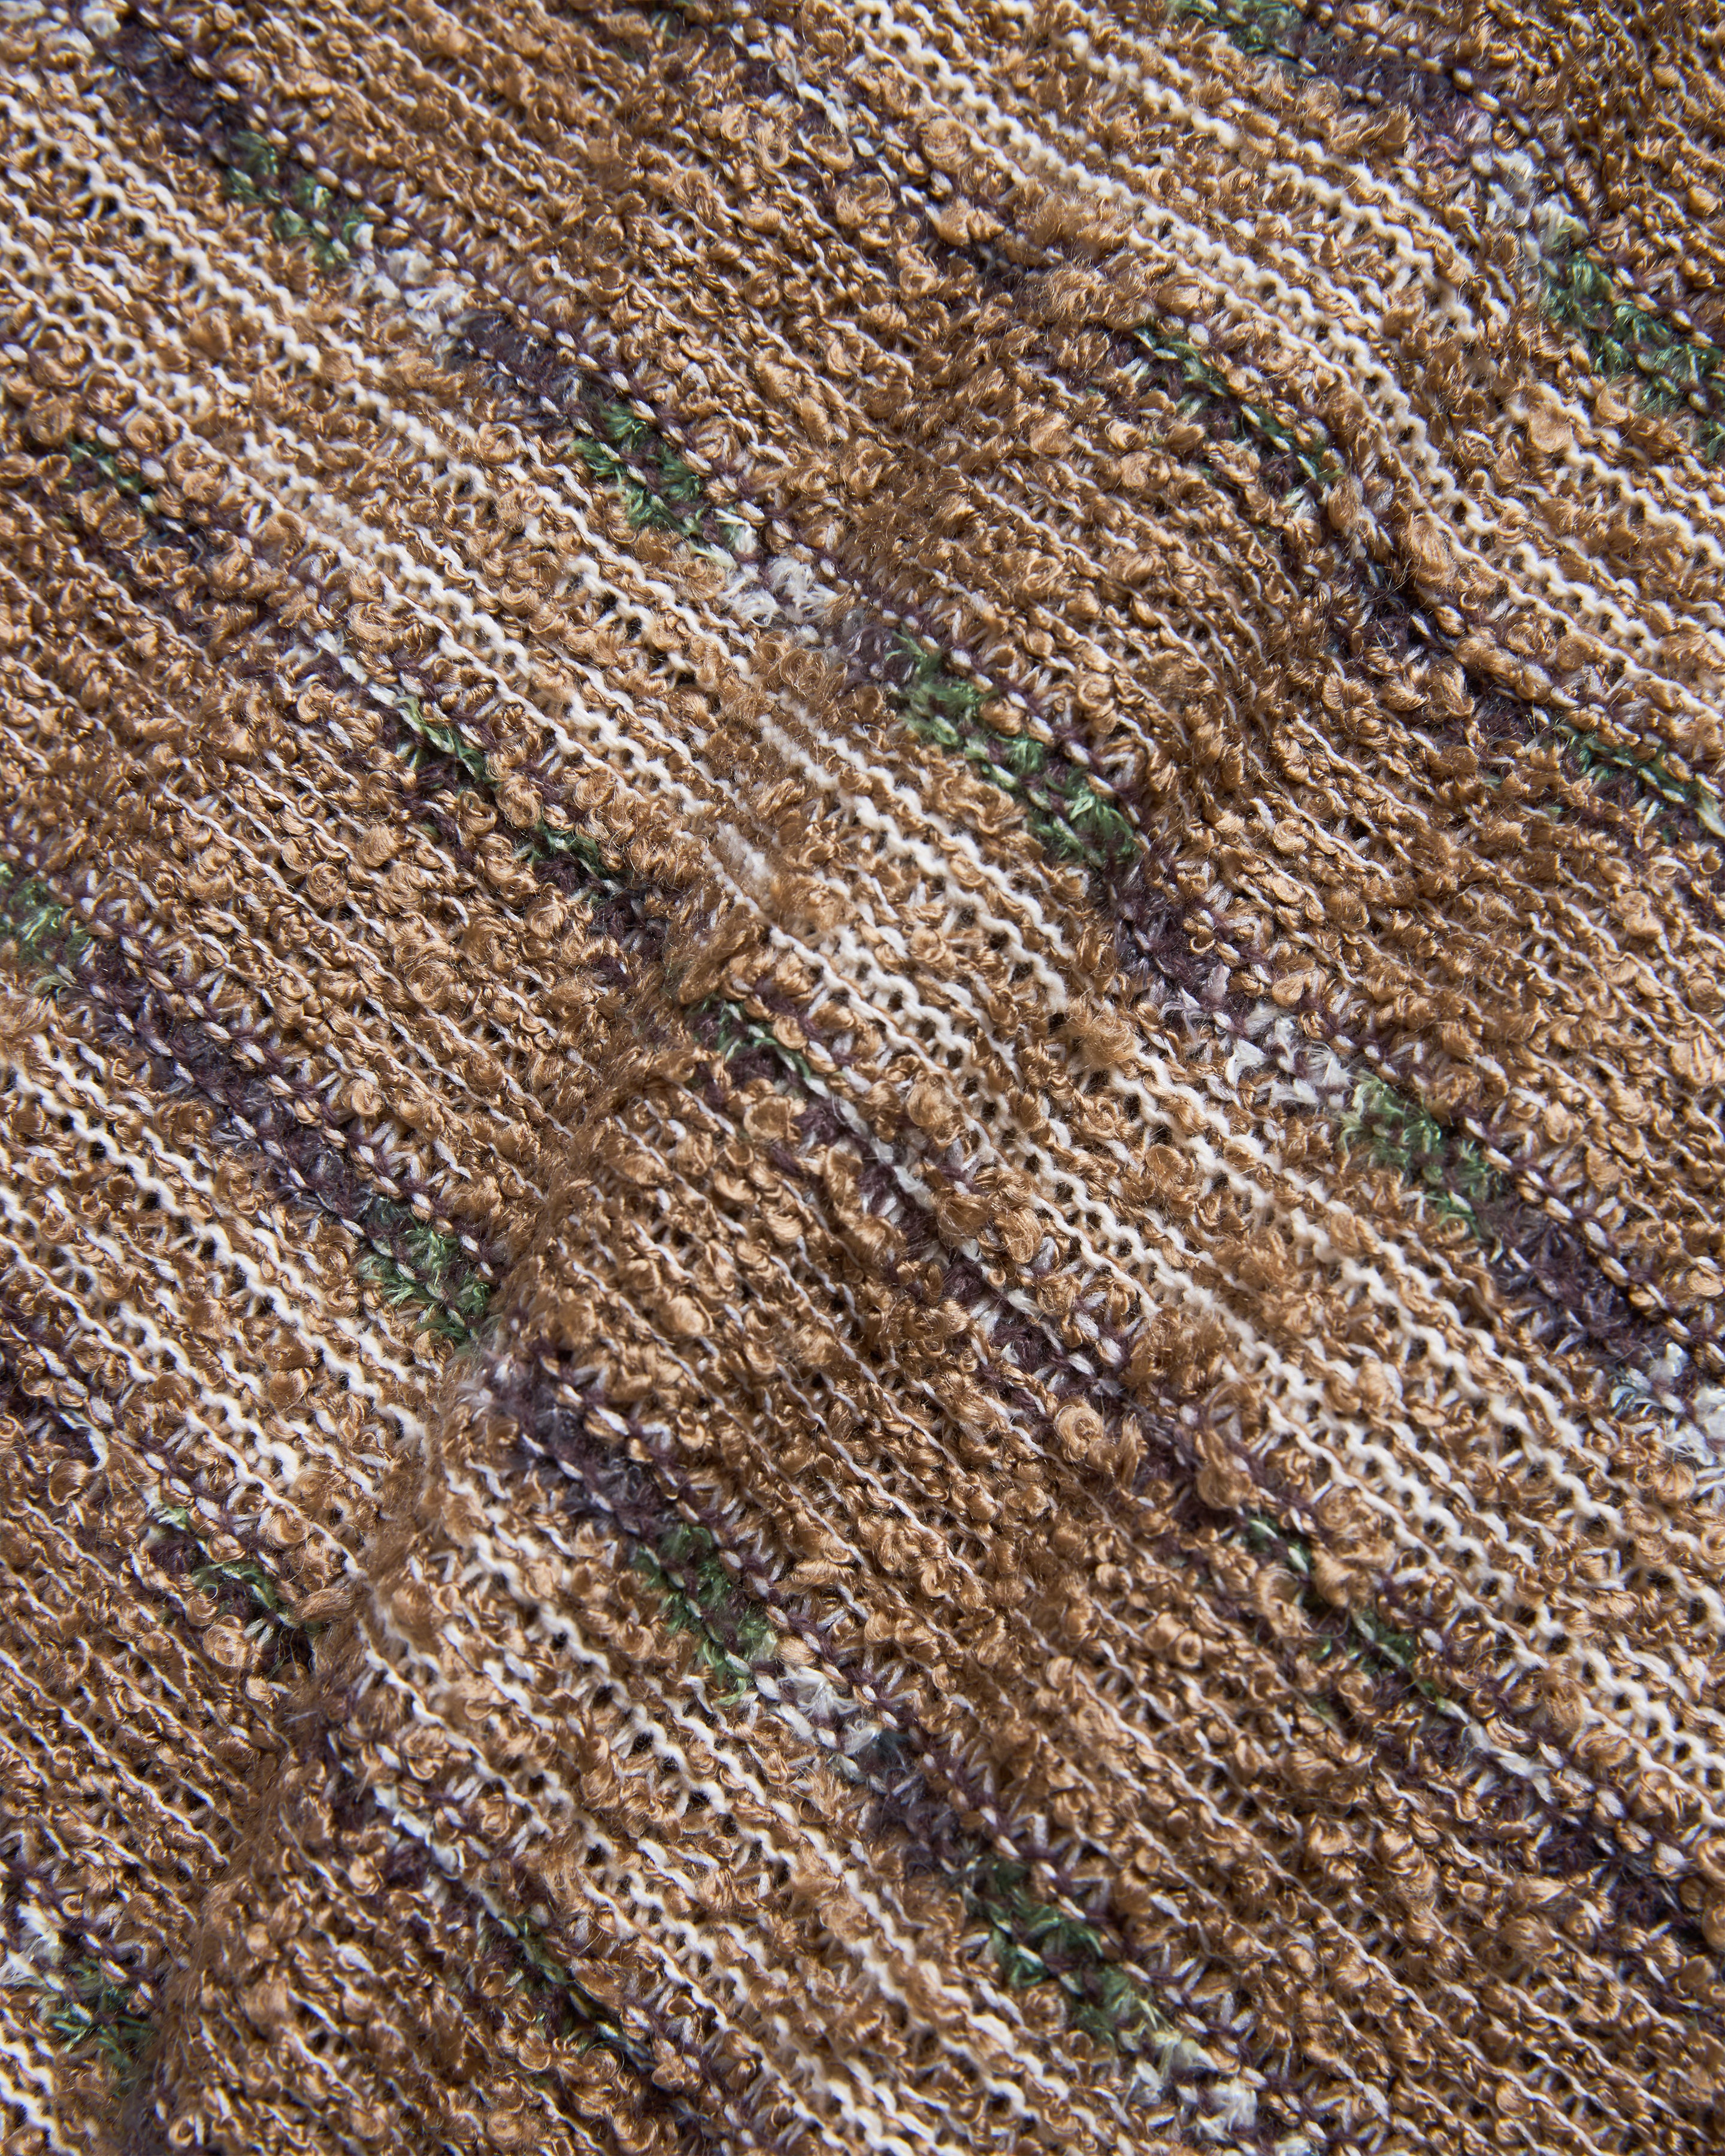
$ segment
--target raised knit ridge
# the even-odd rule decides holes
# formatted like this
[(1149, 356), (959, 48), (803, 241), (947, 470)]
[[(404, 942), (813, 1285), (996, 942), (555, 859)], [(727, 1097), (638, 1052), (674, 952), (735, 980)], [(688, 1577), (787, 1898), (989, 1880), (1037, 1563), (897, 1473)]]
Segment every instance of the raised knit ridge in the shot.
[(1701, 2156), (1725, 2139), (1725, 141), (1717, 9), (1146, 0), (675, 0), (11, 3), (0, 11), (0, 2148), (8, 2156), (366, 2151), (1082, 2156)]

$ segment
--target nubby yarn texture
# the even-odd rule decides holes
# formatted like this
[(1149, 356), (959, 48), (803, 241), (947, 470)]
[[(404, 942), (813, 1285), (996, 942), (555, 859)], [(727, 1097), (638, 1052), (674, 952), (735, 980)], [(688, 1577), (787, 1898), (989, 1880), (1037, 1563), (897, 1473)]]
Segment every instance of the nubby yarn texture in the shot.
[(1725, 18), (1716, 3), (967, 0), (3, 0), (0, 85), (0, 2156), (1706, 2156), (1725, 2142)]

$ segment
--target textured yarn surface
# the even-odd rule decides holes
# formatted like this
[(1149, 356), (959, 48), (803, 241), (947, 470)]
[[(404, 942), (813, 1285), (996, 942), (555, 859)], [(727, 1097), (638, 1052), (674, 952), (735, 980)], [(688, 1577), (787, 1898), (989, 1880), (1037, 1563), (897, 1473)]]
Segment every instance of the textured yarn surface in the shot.
[(641, 2156), (1260, 2151), (1260, 2156), (1700, 2156), (1725, 2142), (1725, 27), (1717, 8), (1050, 0), (689, 0), (664, 9), (478, 0), (7, 1), (0, 9), (0, 2152), (514, 2151)]

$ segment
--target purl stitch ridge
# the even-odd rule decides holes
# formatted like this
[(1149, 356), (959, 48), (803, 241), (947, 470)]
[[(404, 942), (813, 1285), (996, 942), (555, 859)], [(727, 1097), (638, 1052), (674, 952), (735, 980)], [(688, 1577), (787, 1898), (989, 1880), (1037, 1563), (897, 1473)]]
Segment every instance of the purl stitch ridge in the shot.
[(1725, 778), (1719, 27), (1702, 10), (1586, 18), (1516, 0), (1392, 12), (1360, 0), (790, 0), (467, 8), (453, 0), (27, 0), (1, 19), (0, 403), (0, 2140), (10, 2156), (305, 2150), (1260, 2152), (1260, 2156), (1700, 2156), (1725, 2104)]

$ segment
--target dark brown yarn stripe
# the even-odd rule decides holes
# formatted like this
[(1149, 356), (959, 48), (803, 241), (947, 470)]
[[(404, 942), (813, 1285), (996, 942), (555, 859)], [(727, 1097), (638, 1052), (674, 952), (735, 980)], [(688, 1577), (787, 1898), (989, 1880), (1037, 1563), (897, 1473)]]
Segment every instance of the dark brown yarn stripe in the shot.
[[(908, 0), (684, 1), (678, 14), (144, 0), (150, 18), (3, 24), (18, 197), (0, 306), (0, 634), (11, 716), (13, 1183), (20, 1368), (69, 1422), (84, 1376), (124, 1406), (65, 1525), (136, 1543), (135, 1587), (58, 1538), (40, 1413), (8, 1424), (18, 1578), (5, 1601), (23, 1807), (42, 1791), (95, 1939), (189, 1938), (139, 2115), (116, 2122), (91, 2038), (59, 2057), (14, 1996), (13, 2041), (67, 2143), (569, 2145), (624, 2156), (1236, 2146), (1255, 2156), (1698, 2156), (1725, 2106), (1725, 1713), (1718, 1680), (1725, 1073), (1712, 568), (1725, 554), (1708, 411), (1725, 271), (1705, 24), (1588, 22), (1522, 0), (1486, 21), (1195, 0), (1211, 21), (1070, 0), (1034, 19)], [(275, 1108), (339, 1154), (303, 1092), (374, 1152), (351, 1193), (439, 1274), (459, 1243), (370, 1181), (399, 1167), (470, 1235), (502, 1292), (464, 1353), (422, 1352), (372, 1285), (412, 1276), (324, 1216), (206, 1091), (188, 1033), (228, 1013), (278, 1063)], [(87, 993), (101, 906), (138, 938), (150, 1052)], [(226, 1620), (203, 1666), (153, 1625), (175, 1599)], [(304, 1820), (228, 1727), (306, 1785)]]
[[(518, 1928), (439, 1860), (426, 1840), (382, 1804), (341, 1754), (338, 1724), (316, 1712), (304, 1720), (294, 1763), (322, 1763), (336, 1851), (379, 1823), (399, 1838), (379, 1868), (382, 1888), (420, 1890), (434, 1877), (462, 1908), (472, 1936), (472, 1958), (465, 1984), (469, 2013), (482, 2018), (489, 2003), (479, 1979), (493, 1969), (536, 2003), (542, 2025), (553, 2036), (571, 2032), (614, 2057), (628, 2073), (635, 2119), (669, 2123), (680, 2156), (741, 2149), (770, 2150), (778, 2143), (768, 2128), (754, 2123), (747, 2091), (740, 2096), (727, 2087), (709, 2045), (690, 2045), (670, 2017), (650, 2001), (631, 2001), (614, 2012), (581, 1983), (579, 1971), (597, 1981), (609, 1958), (584, 1926), (567, 1935), (553, 1928), (534, 1938), (524, 1924)], [(146, 2055), (141, 2083), (127, 2101), (126, 2156), (146, 2156), (180, 2145), (171, 2138), (179, 2091), (174, 2079)], [(489, 1866), (496, 1902), (519, 1911), (543, 1905), (547, 1888), (526, 1865), (505, 1858)], [(603, 2145), (627, 2156), (629, 2118), (620, 2121), (583, 2107), (566, 2088), (557, 2107), (563, 2120), (584, 2137), (603, 2133)], [(474, 1823), (459, 1799), (423, 1790), (437, 1829), (471, 1835)], [(706, 2107), (663, 2085), (655, 2044), (678, 2061), (699, 2089)], [(408, 1934), (424, 1939), (424, 1920), (408, 1918)], [(556, 1963), (572, 1973), (565, 1982), (548, 1972)]]
[[(1144, 1450), (1137, 1490), (1158, 1473), (1177, 1486), (1174, 1518), (1183, 1525), (1217, 1523), (1232, 1515), (1206, 1502), (1199, 1485), (1211, 1459), (1195, 1443), (1210, 1422), (1209, 1401), (1174, 1399), (1147, 1412), (1117, 1375), (1132, 1362), (1137, 1336), (1116, 1331), (1097, 1315), (1094, 1353), (1111, 1374), (1084, 1370), (1045, 1318), (1030, 1318), (993, 1286), (971, 1260), (954, 1254), (933, 1213), (904, 1187), (892, 1168), (877, 1158), (861, 1177), (860, 1191), (871, 1210), (890, 1199), (907, 1245), (905, 1259), (887, 1272), (914, 1299), (928, 1295), (914, 1269), (932, 1256), (944, 1266), (940, 1296), (991, 1314), (990, 1343), (1002, 1350), (999, 1363), (975, 1374), (1018, 1424), (1043, 1419), (1042, 1407), (1015, 1383), (1015, 1369), (1041, 1377), (1066, 1363), (1063, 1396), (1101, 1409), (1107, 1428), (1129, 1419)], [(1442, 1616), (1392, 1572), (1371, 1582), (1373, 1601), (1387, 1625), (1422, 1641), (1418, 1676), (1469, 1702), (1482, 1720), (1506, 1713), (1517, 1722), (1526, 1712), (1510, 1681), (1479, 1671), (1454, 1638), (1456, 1620)], [(1227, 1468), (1249, 1479), (1255, 1517), (1267, 1521), (1292, 1546), (1322, 1545), (1327, 1538), (1320, 1523), (1253, 1454), (1224, 1438)], [(762, 1045), (733, 1057), (726, 1068), (732, 1084), (763, 1075), (798, 1091), (811, 1103), (802, 1118), (802, 1135), (813, 1145), (858, 1136), (858, 1127), (811, 1090), (785, 1054)], [(1592, 1829), (1527, 1786), (1527, 1800), (1544, 1831), (1564, 1839)], [(1554, 1725), (1539, 1727), (1538, 1738), (1597, 1785), (1598, 1777)], [(809, 1188), (813, 1180), (803, 1155), (776, 1147), (769, 1155), (778, 1171)], [(1616, 1861), (1642, 1899), (1652, 1879), (1634, 1853), (1622, 1851)], [(1443, 1753), (1454, 1746), (1454, 1725), (1434, 1709), (1425, 1725)], [(1409, 1696), (1409, 1674), (1403, 1670), (1389, 1679), (1392, 1697)], [(1293, 1650), (1278, 1642), (1274, 1651), (1291, 1685)], [(1673, 1896), (1666, 1894), (1669, 1916), (1693, 1933)]]
[[(382, 1885), (420, 1887), (435, 1870), (466, 1907), (474, 1932), (475, 1977), (483, 1964), (500, 1961), (511, 1979), (542, 1993), (552, 2026), (561, 2011), (634, 2076), (642, 2111), (675, 2123), (679, 2148), (693, 2156), (734, 2143), (683, 2097), (655, 2082), (655, 2041), (681, 2059), (714, 2097), (721, 2119), (746, 2119), (706, 2052), (682, 2044), (670, 2020), (646, 2003), (613, 2015), (577, 1983), (560, 1986), (547, 1976), (548, 1957), (500, 1922), (481, 1897), (439, 1863), (427, 1843), (408, 1838), (384, 1864)], [(172, 1523), (151, 1532), (149, 1568), (132, 1567), (160, 1620), (198, 1653), (200, 1630), (187, 1625), (181, 1582), (199, 1569), (218, 1573), (217, 1611), (255, 1619), (260, 1595), (234, 1573), (247, 1568), (273, 1586), (282, 1658), (311, 1676), (317, 1631), (294, 1618), (274, 1555), (256, 1536), (198, 1502), (194, 1529)], [(0, 1299), (0, 1400), (38, 1442), (75, 1459), (92, 1452), (85, 1414), (92, 1394), (80, 1380), (81, 1409), (72, 1410), (44, 1394), (42, 1379), (21, 1380), (15, 1364), (20, 1342), (62, 1370), (70, 1369), (69, 1342), (39, 1317), (30, 1318)], [(144, 2018), (104, 1996), (91, 2027), (127, 2039), (133, 2061), (116, 2092), (124, 2100), (121, 2145), (131, 2156), (172, 2146), (157, 2110), (173, 2104), (173, 2088), (161, 2077), (156, 2052), (162, 2031), (128, 2027)], [(339, 1699), (295, 1717), (295, 1757), (327, 1759), (338, 1792), (332, 1806), (337, 1848), (381, 1819), (398, 1835), (403, 1831), (341, 1758), (342, 1704)], [(61, 1901), (39, 1871), (20, 1867), (5, 1847), (22, 1825), (0, 1816), (0, 1876), (5, 1879), (4, 1914), (8, 1937), (21, 1886), (31, 1883), (55, 1907)], [(506, 1905), (522, 1911), (545, 1899), (543, 1884), (516, 1861), (491, 1867)], [(471, 1835), (473, 1822), (461, 1800), (427, 1790), (437, 1826)], [(126, 1434), (126, 1400), (98, 1396), (112, 1443)], [(244, 1564), (209, 1560), (204, 1543), (218, 1532), (239, 1545)], [(78, 1546), (95, 1563), (111, 1561), (116, 1546), (85, 1529)], [(110, 1955), (100, 1941), (90, 1940), (90, 1956), (106, 1965)], [(81, 1920), (64, 1909), (67, 1936), (77, 1935)], [(258, 1772), (275, 1773), (280, 1764), (263, 1754)], [(152, 2013), (162, 2013), (159, 1984), (148, 1994)], [(765, 2148), (770, 2141), (750, 2133), (742, 2145)]]
[[(1405, 1609), (1397, 1609), (1397, 1619), (1400, 1621), (1408, 1621), (1414, 1613)], [(1307, 1531), (1309, 1531), (1309, 1522), (1307, 1522)], [(931, 1228), (928, 1233), (932, 1233)]]
[[(696, 1523), (722, 1552), (728, 1549), (738, 1576), (787, 1622), (796, 1622), (794, 1614), (770, 1588), (770, 1576), (751, 1544), (739, 1540), (726, 1519), (705, 1504), (677, 1465), (675, 1446), (656, 1441), (635, 1412), (598, 1408), (623, 1426), (613, 1436), (620, 1442), (624, 1429), (635, 1469), (595, 1459), (593, 1435), (584, 1421), (601, 1399), (592, 1380), (565, 1363), (560, 1394), (540, 1354), (523, 1349), (518, 1388), (525, 1397), (508, 1396), (509, 1411), (526, 1431), (542, 1433), (533, 1443), (558, 1458), (564, 1473), (584, 1489), (583, 1501), (617, 1512), (626, 1532), (631, 1522), (623, 1516), (628, 1507), (652, 1502), (636, 1471), (649, 1464), (682, 1508), (681, 1517)], [(1551, 1838), (1563, 1851), (1604, 1851), (1607, 1829), (1594, 1826), (1529, 1792), (1526, 1814), (1511, 1810), (1502, 1822), (1506, 1832), (1488, 1831), (1488, 1840), (1497, 1846), (1523, 1852), (1512, 1869), (1526, 1869), (1527, 1837), (1513, 1832), (1519, 1816), (1528, 1818), (1538, 1845)], [(1694, 1926), (1643, 1862), (1620, 1852), (1613, 1861), (1612, 1890), (1623, 1909), (1641, 1914), (1659, 1905), (1693, 1945)], [(1485, 1711), (1510, 1703), (1495, 1680), (1471, 1677), (1473, 1696)], [(1418, 1759), (1385, 1760), (1408, 1787), (1416, 1786), (1422, 1770)], [(1453, 1756), (1452, 1727), (1440, 1717), (1429, 1725), (1445, 1739), (1429, 1757), (1435, 1761)], [(745, 1645), (739, 1627), (739, 1609), (734, 1605), (718, 1620), (722, 1637), (727, 1631), (736, 1648)], [(664, 1516), (650, 1509), (634, 1515), (634, 1530), (644, 1540)], [(906, 1711), (892, 1696), (866, 1689), (862, 1695), (872, 1703), (880, 1697), (889, 1717), (900, 1718)], [(961, 1794), (985, 1821), (993, 1822), (982, 1796), (961, 1786)], [(1190, 1452), (1172, 1462), (1175, 1471), (1189, 1480), (1199, 1460)], [(1076, 1906), (1097, 1922), (1096, 1906), (1083, 1899), (1076, 1875), (1070, 1875)], [(798, 1157), (786, 1152), (773, 1153), (774, 1164), (788, 1174), (798, 1168)], [(1026, 1404), (1003, 1387), (996, 1395), (1021, 1411)], [(773, 1051), (764, 1047), (747, 1052), (764, 1066), (773, 1060)], [(1392, 1606), (1393, 1581), (1376, 1582), (1385, 1604)], [(547, 1410), (542, 1404), (549, 1390), (564, 1411), (560, 1428), (557, 1408)], [(947, 1769), (944, 1758), (934, 1762), (936, 1779), (946, 1784)], [(1402, 1622), (1416, 1622), (1415, 1613), (1399, 1606), (1394, 1614)], [(606, 1475), (624, 1477), (614, 1491), (604, 1486)], [(1434, 1666), (1448, 1674), (1448, 1657), (1440, 1655)], [(983, 1373), (982, 1380), (993, 1389), (1002, 1382)], [(844, 1675), (855, 1685), (854, 1665), (845, 1664)], [(1560, 1871), (1575, 1860), (1567, 1855), (1557, 1860)], [(926, 1247), (938, 1247), (931, 1228)], [(1199, 1504), (1196, 1514), (1201, 1519), (1208, 1509)], [(1548, 1861), (1541, 1855), (1538, 1867), (1543, 1871)]]
[[(1533, 1296), (1539, 1335), (1559, 1348), (1567, 1336), (1615, 1363), (1644, 1357), (1651, 1345), (1674, 1336), (1702, 1353), (1719, 1352), (1703, 1314), (1678, 1324), (1639, 1316), (1627, 1303), (1630, 1287), (1652, 1292), (1651, 1267), (1636, 1262), (1623, 1285), (1599, 1273), (1599, 1256), (1571, 1204), (1566, 1221), (1509, 1190), (1467, 1200), (1483, 1234), (1486, 1261), (1500, 1289), (1514, 1299)], [(1171, 895), (1171, 879), (1153, 885), (1144, 858), (1135, 854), (1125, 865), (1092, 870), (1096, 902), (1112, 911), (1121, 955), (1128, 973), (1146, 967), (1202, 1005), (1210, 1023), (1238, 1038), (1250, 1038), (1251, 1000), (1230, 987), (1218, 995), (1212, 984), (1218, 959), (1250, 965), (1252, 957), (1226, 941), (1227, 924), (1204, 906), (1189, 909)], [(464, 711), (461, 692), (444, 690), (418, 670), (396, 670), (397, 690), (438, 711), (456, 747), (430, 745), (396, 712), (396, 743), (422, 756), (430, 785), (398, 796), (403, 818), (424, 811), (436, 821), (442, 842), (465, 867), (475, 860), (439, 798), (452, 788), (488, 786), (483, 759), (497, 743), (485, 720)], [(658, 942), (644, 890), (613, 883), (599, 902), (593, 927), (632, 947), (653, 955)], [(1358, 1048), (1378, 1068), (1403, 1077), (1399, 1058), (1380, 1050), (1373, 1022), (1350, 1022), (1346, 1034), (1310, 992), (1293, 1008), (1296, 1017), (1344, 1054)], [(357, 693), (353, 680), (331, 654), (287, 652), (290, 664), (348, 700)], [(174, 527), (180, 543), (201, 558), (218, 540), (234, 541), (244, 528), (204, 511), (196, 522)], [(565, 892), (586, 886), (590, 874), (581, 860), (562, 853), (532, 860), (535, 875)], [(127, 576), (130, 557), (88, 532), (83, 543), (116, 576)], [(888, 672), (895, 663), (886, 631), (868, 631), (875, 669)], [(1678, 1380), (1672, 1404), (1681, 1406), (1700, 1378), (1694, 1364)], [(1495, 1152), (1499, 1147), (1490, 1126), (1469, 1116), (1463, 1126)], [(154, 603), (189, 631), (196, 626), (182, 607), (160, 598)], [(1216, 941), (1202, 955), (1193, 948), (1192, 937), (1204, 929)], [(49, 503), (57, 495), (40, 480), (26, 480)], [(545, 788), (561, 808), (566, 798), (554, 785)], [(1499, 709), (1522, 708), (1499, 695)], [(1518, 1172), (1538, 1178), (1531, 1161)], [(1289, 1075), (1301, 1075), (1296, 1052)], [(504, 336), (494, 325), (486, 339)], [(247, 660), (242, 675), (260, 664)]]
[[(481, 876), (485, 865), (449, 809), (449, 797), (471, 791), (495, 801), (500, 780), (489, 759), (501, 743), (472, 692), (449, 687), (413, 664), (393, 663), (389, 688), (330, 653), (300, 644), (275, 622), (273, 607), (261, 611), (240, 651), (215, 652), (206, 614), (167, 578), (151, 578), (136, 550), (116, 545), (86, 519), (77, 542), (83, 555), (146, 610), (187, 638), (238, 682), (268, 685), (285, 702), (306, 682), (327, 689), (348, 711), (386, 722), (393, 758), (382, 763), (361, 755), (331, 730), (326, 734), (330, 755), (345, 773), (388, 778), (399, 822), (429, 821), (446, 855), (464, 870)], [(589, 900), (594, 939), (656, 955), (670, 901), (608, 865), (572, 793), (540, 774), (539, 783), (565, 824), (514, 833), (513, 858), (529, 862), (538, 881), (566, 896), (579, 894)], [(199, 570), (219, 546), (249, 549), (288, 575), (307, 597), (323, 601), (330, 595), (312, 574), (284, 563), (281, 549), (260, 545), (249, 522), (207, 506), (170, 521), (166, 544)], [(13, 474), (15, 488), (59, 518), (81, 506), (53, 482), (51, 458)], [(486, 880), (500, 906), (512, 906), (507, 886)], [(596, 963), (615, 972), (618, 960), (602, 951)], [(207, 608), (218, 604), (207, 585)]]
[[(1055, 1844), (1014, 1813), (957, 1751), (924, 1727), (911, 1703), (870, 1673), (860, 1657), (836, 1658), (817, 1624), (802, 1615), (777, 1584), (767, 1563), (700, 1494), (675, 1460), (675, 1452), (635, 1410), (613, 1407), (590, 1373), (567, 1357), (552, 1368), (544, 1352), (505, 1351), (491, 1368), (487, 1394), (521, 1430), (524, 1467), (541, 1463), (555, 1471), (562, 1501), (572, 1511), (604, 1521), (692, 1596), (700, 1592), (696, 1568), (666, 1550), (679, 1527), (696, 1526), (741, 1583), (728, 1604), (711, 1609), (714, 1628), (732, 1653), (748, 1650), (742, 1620), (752, 1608), (763, 1608), (855, 1693), (889, 1732), (849, 1763), (873, 1790), (875, 1827), (908, 1848), (915, 1865), (951, 1881), (962, 1880), (987, 1852), (1031, 1872), (1075, 1922), (1111, 1938), (1114, 1953), (1127, 1950), (1107, 1901), (1107, 1885), (1072, 1872)], [(1143, 1971), (1149, 1997), (1198, 2018), (1206, 2043), (1231, 2051), (1239, 2043), (1190, 2000), (1169, 1958)], [(1089, 1977), (1098, 1965), (1069, 1960), (1061, 1971)], [(919, 1763), (902, 1773), (892, 1755), (901, 1748)], [(1178, 2051), (1168, 2047), (1165, 2071), (1180, 2071)], [(608, 1435), (595, 1435), (594, 1422), (620, 1426)]]
[[(1663, 1301), (1650, 1266), (1641, 1260), (1625, 1269), (1609, 1250), (1596, 1251), (1583, 1222), (1553, 1224), (1549, 1205), (1533, 1209), (1517, 1195), (1499, 1194), (1486, 1222), (1486, 1260), (1502, 1291), (1517, 1298), (1532, 1296), (1546, 1340), (1571, 1337), (1578, 1315), (1585, 1346), (1616, 1359), (1645, 1357), (1651, 1345), (1671, 1337), (1705, 1358), (1719, 1357), (1719, 1345), (1707, 1335), (1707, 1320), (1685, 1320), (1669, 1310), (1660, 1318), (1640, 1317), (1625, 1302), (1631, 1290), (1657, 1308)], [(488, 316), (475, 331), (480, 350), (538, 400), (554, 387), (559, 396), (549, 398), (569, 416), (568, 367), (547, 344), (537, 346), (501, 316)], [(1398, 1082), (1420, 1086), (1417, 1046), (1412, 1058), (1380, 1045), (1374, 1021), (1352, 1022), (1344, 1037), (1309, 993), (1298, 1005), (1299, 1016), (1332, 1033), (1339, 1049), (1358, 1053)], [(1125, 860), (1105, 875), (1096, 899), (1112, 911), (1136, 956), (1147, 956), (1153, 947), (1132, 916), (1143, 910), (1144, 870), (1139, 862)], [(1110, 783), (1096, 768), (1076, 725), (1056, 729), (1054, 755), (1118, 803), (1140, 830), (1147, 829), (1147, 804)], [(191, 88), (182, 67), (167, 84), (149, 83), (147, 94), (183, 129), (192, 122), (175, 108), (188, 97), (208, 103), (208, 93)], [(1470, 1116), (1465, 1125), (1472, 1137), (1497, 1151), (1490, 1130)], [(1235, 952), (1224, 937), (1219, 955), (1251, 967), (1255, 954)], [(1622, 1276), (1594, 1280), (1602, 1255)], [(1260, 960), (1255, 968), (1269, 985), (1269, 968)], [(1516, 1172), (1522, 1178), (1537, 1172), (1526, 1162)], [(1681, 1383), (1692, 1389), (1696, 1380), (1692, 1368)], [(207, 135), (198, 137), (207, 153), (212, 146)], [(1553, 1199), (1573, 1220), (1574, 1209)]]
[(36, 849), (0, 836), (0, 859), (13, 878), (0, 889), (0, 934), (8, 927), (16, 940), (19, 895), (33, 891), (61, 917), (33, 952), (33, 962), (56, 994), (74, 998), (95, 1019), (100, 1039), (145, 1057), (153, 1086), (164, 1095), (196, 1095), (220, 1111), (220, 1135), (258, 1160), (284, 1196), (328, 1214), (362, 1242), (386, 1249), (404, 1272), (420, 1276), (425, 1266), (406, 1229), (389, 1218), (380, 1200), (413, 1215), (459, 1245), (462, 1255), (445, 1269), (438, 1299), (454, 1309), (468, 1282), (495, 1283), (501, 1255), (444, 1215), (438, 1195), (395, 1163), (357, 1121), (339, 1117), (254, 1029), (236, 1024), (131, 926), (121, 901), (96, 899), (97, 872), (49, 880), (36, 868)]

